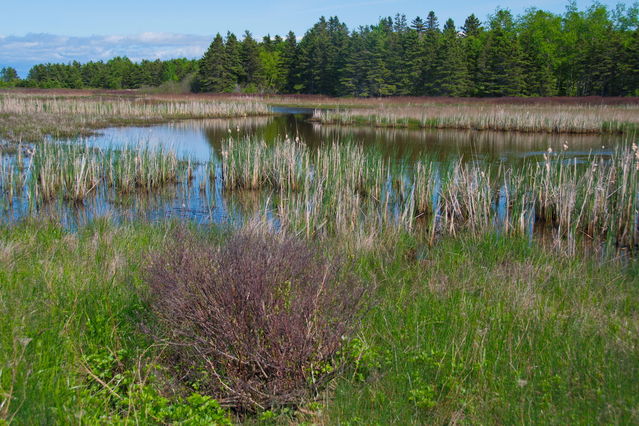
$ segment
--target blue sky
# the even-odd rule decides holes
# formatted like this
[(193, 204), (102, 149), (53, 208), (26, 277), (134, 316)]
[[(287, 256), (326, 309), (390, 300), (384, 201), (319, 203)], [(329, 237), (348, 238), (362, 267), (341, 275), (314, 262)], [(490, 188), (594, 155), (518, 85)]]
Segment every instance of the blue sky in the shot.
[[(23, 0), (3, 2), (0, 18), (0, 66), (13, 65), (24, 75), (32, 64), (40, 62), (67, 62), (75, 59), (81, 61), (105, 59), (118, 55), (126, 55), (135, 60), (146, 58), (199, 57), (206, 48), (215, 33), (231, 31), (239, 35), (249, 28), (255, 36), (284, 34), (293, 29), (299, 37), (321, 16), (337, 15), (352, 28), (376, 22), (379, 17), (406, 14), (410, 21), (416, 16), (425, 16), (429, 10), (434, 10), (442, 22), (451, 16), (459, 26), (471, 12), (483, 20), (499, 6), (507, 7), (517, 15), (532, 6), (555, 12), (562, 12), (568, 2), (548, 0), (519, 0), (504, 2), (493, 0), (452, 0), (444, 2), (428, 2), (421, 0), (327, 0), (321, 1), (295, 0), (262, 1), (252, 0), (239, 1), (173, 0), (112, 0), (108, 1), (80, 0)], [(592, 1), (578, 0), (577, 4), (581, 9), (591, 5)], [(618, 2), (602, 0), (602, 4), (613, 5)]]

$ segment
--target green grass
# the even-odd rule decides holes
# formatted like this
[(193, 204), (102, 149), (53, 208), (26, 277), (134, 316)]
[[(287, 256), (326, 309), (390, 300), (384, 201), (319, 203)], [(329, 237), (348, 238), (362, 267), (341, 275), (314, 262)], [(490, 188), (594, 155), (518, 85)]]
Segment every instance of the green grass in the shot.
[(409, 238), (381, 254), (375, 250), (359, 259), (359, 270), (379, 287), (376, 305), (365, 319), (359, 339), (360, 369), (341, 379), (326, 408), (325, 419), (328, 424), (440, 424), (459, 422), (472, 424), (555, 423), (583, 424), (604, 423), (636, 423), (639, 419), (639, 306), (638, 269), (636, 263), (624, 267), (615, 262), (602, 264), (577, 258), (557, 256), (525, 241), (489, 237), (448, 239), (432, 249), (422, 248)]
[[(606, 260), (563, 256), (516, 237), (447, 237), (433, 247), (403, 233), (368, 241), (368, 245), (353, 244), (347, 239), (322, 241), (328, 252), (341, 254), (374, 290), (358, 336), (342, 352), (350, 361), (350, 368), (323, 394), (322, 404), (309, 404), (303, 412), (263, 413), (258, 419), (319, 421), (331, 424), (401, 424), (461, 421), (469, 423), (636, 423), (639, 419), (639, 267), (634, 260)], [(154, 325), (144, 302), (144, 287), (141, 272), (149, 252), (165, 244), (172, 225), (138, 223), (121, 225), (100, 220), (74, 234), (55, 224), (28, 222), (0, 228), (0, 419), (17, 423), (93, 423), (97, 422), (164, 423), (194, 419), (202, 423), (227, 421), (227, 414), (211, 399), (197, 394), (197, 384), (187, 387), (175, 381), (162, 365), (163, 348), (142, 331), (140, 324)], [(215, 228), (204, 228), (215, 242), (226, 234)]]
[(168, 399), (160, 396), (160, 391), (167, 389), (167, 381), (162, 378), (162, 369), (156, 366), (161, 350), (147, 335), (140, 332), (140, 323), (147, 316), (142, 297), (140, 269), (149, 250), (162, 245), (167, 227), (141, 224), (117, 227), (105, 221), (100, 220), (76, 234), (65, 232), (59, 225), (30, 223), (0, 229), (0, 315), (4, 319), (0, 323), (0, 423), (5, 420), (21, 424), (120, 422), (148, 422), (177, 420), (182, 416), (226, 416), (215, 404), (194, 394), (187, 400), (165, 392)]

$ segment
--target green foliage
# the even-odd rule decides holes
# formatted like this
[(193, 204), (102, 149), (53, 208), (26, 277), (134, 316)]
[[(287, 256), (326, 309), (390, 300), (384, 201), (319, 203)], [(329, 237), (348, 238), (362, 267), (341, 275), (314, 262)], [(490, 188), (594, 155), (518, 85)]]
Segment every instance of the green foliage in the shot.
[(142, 224), (116, 227), (107, 221), (99, 220), (71, 235), (58, 225), (46, 223), (28, 223), (0, 228), (0, 315), (4, 319), (0, 323), (0, 423), (75, 424), (151, 424), (181, 423), (194, 425), (215, 424), (230, 424), (229, 415), (213, 398), (195, 393), (190, 389), (174, 388), (168, 374), (155, 364), (162, 349), (138, 331), (141, 320), (151, 321), (140, 298), (141, 289), (138, 272), (147, 250), (161, 245), (167, 229)]
[(164, 61), (158, 60), (152, 61), (146, 60), (136, 63), (125, 57), (116, 57), (106, 62), (100, 61), (81, 64), (75, 61), (68, 64), (39, 64), (31, 68), (27, 79), (15, 83), (20, 86), (26, 87), (78, 89), (85, 88), (120, 89), (135, 89), (145, 87), (157, 87), (167, 82), (177, 82), (182, 81), (197, 70), (197, 61), (183, 58)]
[[(83, 398), (89, 405), (94, 404), (98, 407), (105, 406), (108, 408), (86, 413), (82, 420), (91, 423), (105, 421), (104, 411), (110, 412), (108, 422), (123, 423), (127, 424), (142, 421), (163, 424), (177, 422), (188, 425), (231, 425), (229, 413), (213, 398), (195, 392), (184, 398), (178, 396), (171, 399), (161, 396), (155, 385), (137, 382), (135, 371), (122, 368), (126, 364), (131, 364), (124, 349), (114, 353), (104, 350), (99, 351), (84, 358), (87, 370), (92, 374), (86, 378), (89, 383), (83, 392)], [(132, 418), (128, 415), (132, 411), (138, 413)], [(158, 365), (153, 368), (159, 369)]]
[[(639, 372), (636, 349), (637, 336), (625, 326), (636, 327), (638, 289), (636, 267), (582, 257), (568, 258), (523, 240), (492, 235), (480, 238), (463, 236), (442, 241), (435, 246), (423, 245), (413, 238), (395, 237), (383, 247), (358, 255), (356, 270), (371, 282), (378, 285), (377, 305), (364, 320), (360, 337), (347, 346), (355, 359), (362, 359), (359, 369), (366, 374), (348, 376), (339, 382), (332, 400), (326, 407), (326, 424), (441, 424), (459, 422), (472, 424), (517, 423), (561, 423), (567, 420), (575, 424), (606, 423), (634, 423), (638, 420), (635, 408), (638, 402), (637, 383)], [(416, 250), (423, 253), (416, 259), (412, 253)]]
[(450, 18), (440, 29), (439, 19), (433, 11), (408, 23), (404, 15), (382, 18), (375, 25), (363, 26), (351, 31), (336, 17), (322, 18), (298, 41), (291, 31), (285, 38), (268, 36), (258, 43), (247, 30), (241, 42), (233, 33), (228, 33), (225, 40), (218, 34), (201, 60), (143, 61), (137, 65), (126, 58), (115, 58), (107, 62), (35, 65), (31, 70), (28, 79), (21, 81), (0, 77), (4, 84), (48, 88), (97, 88), (124, 89), (159, 86), (167, 82), (178, 82), (198, 71), (193, 87), (195, 91), (216, 92), (242, 91), (248, 93), (296, 93), (369, 97), (402, 95), (451, 96), (630, 96), (639, 94), (638, 35), (639, 7), (620, 4), (613, 10), (597, 2), (582, 12), (571, 2), (563, 15), (532, 8), (517, 18), (507, 9), (498, 9), (484, 24), (472, 13), (458, 32)]
[(230, 57), (225, 46), (222, 36), (218, 33), (202, 59), (201, 59), (195, 84), (198, 91), (207, 92), (231, 92), (234, 88), (234, 82)]
[(5, 67), (0, 70), (0, 87), (5, 87), (12, 86), (16, 85), (19, 80), (20, 80), (16, 70), (12, 67)]

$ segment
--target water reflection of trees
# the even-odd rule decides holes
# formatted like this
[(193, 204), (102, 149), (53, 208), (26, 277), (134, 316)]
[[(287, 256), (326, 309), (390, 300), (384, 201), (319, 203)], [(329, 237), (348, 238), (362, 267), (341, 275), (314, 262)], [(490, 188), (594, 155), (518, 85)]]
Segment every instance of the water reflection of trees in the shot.
[(601, 151), (603, 145), (608, 149), (622, 139), (614, 135), (533, 134), (529, 133), (431, 129), (427, 130), (326, 125), (308, 122), (308, 116), (300, 115), (281, 115), (283, 116), (262, 117), (222, 120), (188, 121), (177, 125), (204, 128), (206, 137), (214, 151), (219, 155), (222, 142), (230, 137), (238, 139), (247, 138), (258, 138), (268, 143), (287, 137), (298, 138), (313, 148), (336, 142), (350, 141), (363, 144), (381, 150), (383, 154), (391, 158), (413, 158), (427, 154), (434, 157), (442, 158), (461, 155), (466, 158), (480, 157), (492, 159), (520, 158), (528, 155), (542, 153), (550, 147), (555, 151), (563, 150), (566, 144), (569, 151), (581, 154), (591, 151)]
[(517, 158), (546, 151), (550, 147), (555, 151), (563, 150), (565, 144), (570, 151), (580, 153), (601, 150), (603, 145), (607, 148), (612, 144), (618, 143), (620, 138), (616, 136), (560, 134), (534, 134), (514, 132), (502, 132), (459, 130), (421, 130), (361, 127), (332, 126), (313, 124), (314, 131), (321, 135), (321, 139), (328, 141), (348, 139), (374, 145), (389, 155), (416, 156), (427, 153), (436, 156), (461, 155), (466, 156), (480, 156), (492, 158), (512, 157)]

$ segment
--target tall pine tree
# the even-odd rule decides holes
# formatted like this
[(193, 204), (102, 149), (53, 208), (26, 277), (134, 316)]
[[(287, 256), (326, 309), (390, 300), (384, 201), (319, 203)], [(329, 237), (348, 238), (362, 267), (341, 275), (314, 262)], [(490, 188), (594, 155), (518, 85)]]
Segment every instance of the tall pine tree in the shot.
[(524, 83), (522, 51), (520, 47), (511, 12), (507, 10), (498, 10), (490, 21), (490, 27), (479, 60), (479, 95), (491, 97), (508, 96), (517, 96), (522, 94)]
[(201, 60), (196, 81), (196, 87), (198, 91), (207, 92), (230, 92), (234, 87), (234, 82), (233, 77), (230, 71), (230, 65), (222, 36), (218, 33), (204, 56)]

